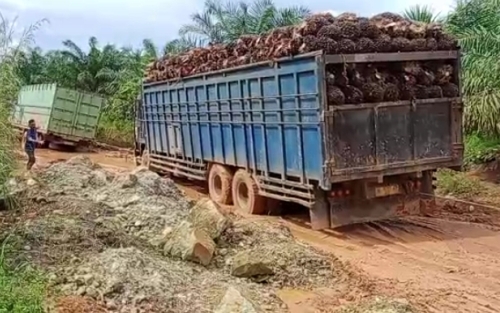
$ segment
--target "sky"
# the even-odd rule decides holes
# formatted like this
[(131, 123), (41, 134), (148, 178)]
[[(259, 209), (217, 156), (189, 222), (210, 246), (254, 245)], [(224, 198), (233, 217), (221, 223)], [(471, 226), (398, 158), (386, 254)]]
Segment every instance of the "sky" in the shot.
[[(177, 37), (178, 30), (181, 26), (190, 22), (190, 15), (203, 9), (204, 0), (0, 0), (0, 11), (5, 18), (10, 19), (17, 17), (16, 30), (20, 32), (25, 27), (41, 19), (46, 19), (50, 22), (44, 25), (38, 32), (36, 38), (36, 44), (45, 50), (61, 48), (63, 40), (70, 39), (83, 48), (88, 45), (88, 39), (95, 35), (101, 44), (112, 43), (121, 46), (131, 46), (140, 47), (143, 38), (151, 39), (160, 46)], [(276, 6), (284, 6), (303, 5), (308, 7), (314, 12), (332, 11), (337, 12), (353, 12), (363, 16), (368, 16), (387, 11), (399, 13), (410, 6), (417, 4), (430, 6), (437, 12), (448, 12), (452, 7), (455, 0), (345, 0), (341, 1), (323, 0), (275, 0)]]

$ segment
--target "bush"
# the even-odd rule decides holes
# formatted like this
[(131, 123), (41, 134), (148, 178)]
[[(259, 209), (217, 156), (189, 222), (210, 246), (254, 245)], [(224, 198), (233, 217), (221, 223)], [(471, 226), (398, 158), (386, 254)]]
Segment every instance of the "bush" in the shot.
[(500, 152), (500, 139), (496, 138), (490, 138), (482, 136), (478, 134), (471, 134), (465, 139), (465, 143), (464, 164), (468, 167), (472, 165), (486, 163), (495, 160)]
[(133, 122), (126, 120), (113, 120), (104, 113), (99, 123), (96, 137), (97, 141), (102, 142), (107, 144), (126, 148), (130, 148), (134, 146), (134, 126)]

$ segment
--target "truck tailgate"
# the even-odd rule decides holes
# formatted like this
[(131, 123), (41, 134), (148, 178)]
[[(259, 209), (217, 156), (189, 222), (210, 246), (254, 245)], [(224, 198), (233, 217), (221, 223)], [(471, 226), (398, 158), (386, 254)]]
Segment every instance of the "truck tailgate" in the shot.
[(398, 102), (330, 107), (329, 111), (325, 112), (326, 168), (330, 182), (365, 178), (425, 170), (438, 164), (442, 166), (454, 166), (460, 164), (462, 151), (461, 120), (461, 113), (462, 107), (459, 99), (441, 98)]

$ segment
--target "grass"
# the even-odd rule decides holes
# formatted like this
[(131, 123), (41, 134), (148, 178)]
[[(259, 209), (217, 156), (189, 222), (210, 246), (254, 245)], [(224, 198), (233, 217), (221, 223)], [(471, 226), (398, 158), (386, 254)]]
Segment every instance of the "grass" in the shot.
[(456, 196), (469, 199), (482, 194), (483, 188), (480, 180), (476, 178), (468, 176), (465, 172), (458, 172), (446, 169), (437, 171), (437, 190), (438, 194)]
[(0, 254), (0, 313), (30, 313), (45, 312), (44, 305), (46, 290), (46, 285), (44, 276), (38, 271), (25, 263), (15, 266), (9, 265), (6, 258), (7, 254), (14, 253), (15, 250), (12, 245), (8, 244), (8, 238), (3, 242)]

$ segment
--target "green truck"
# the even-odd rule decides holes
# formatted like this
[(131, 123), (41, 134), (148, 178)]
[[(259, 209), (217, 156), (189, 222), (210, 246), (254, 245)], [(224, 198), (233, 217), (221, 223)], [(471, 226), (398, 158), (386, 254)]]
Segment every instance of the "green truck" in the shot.
[(69, 145), (85, 145), (93, 141), (96, 135), (99, 120), (101, 111), (104, 105), (105, 99), (95, 94), (82, 92), (60, 87), (55, 84), (39, 84), (23, 86), (20, 90), (17, 103), (15, 104), (11, 121), (12, 125), (21, 131), (27, 130), (28, 120), (34, 119), (38, 127), (38, 139), (44, 142), (43, 146), (48, 147), (50, 143)]

